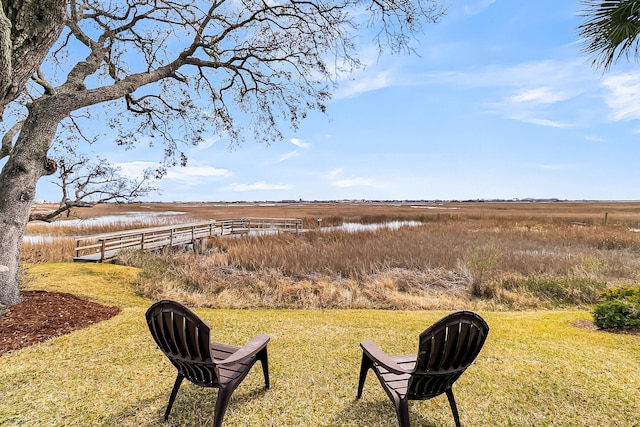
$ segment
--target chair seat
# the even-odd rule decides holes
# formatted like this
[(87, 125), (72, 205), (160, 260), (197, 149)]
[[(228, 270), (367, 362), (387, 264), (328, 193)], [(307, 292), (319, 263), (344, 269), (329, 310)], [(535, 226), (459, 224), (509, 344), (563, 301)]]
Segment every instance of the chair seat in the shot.
[[(382, 384), (397, 394), (402, 398), (404, 398), (407, 392), (408, 382), (411, 376), (410, 374), (398, 374), (391, 372), (383, 366), (375, 362), (373, 364), (373, 368), (376, 372), (378, 376), (382, 378)], [(391, 358), (404, 369), (409, 371), (415, 369), (416, 359), (417, 355), (413, 354), (414, 355), (392, 356)]]
[(242, 347), (234, 346), (210, 341), (210, 328), (193, 312), (175, 301), (163, 300), (154, 304), (147, 310), (146, 317), (149, 329), (157, 345), (165, 354), (178, 371), (165, 413), (164, 417), (166, 421), (184, 377), (198, 386), (218, 388), (218, 396), (214, 412), (214, 427), (220, 427), (231, 395), (235, 389), (246, 376), (251, 368), (257, 361), (261, 361), (265, 382), (265, 388), (269, 388), (267, 345), (270, 337), (260, 334)]
[[(249, 359), (249, 360), (230, 365), (218, 366), (219, 382), (224, 385), (238, 378), (246, 372), (248, 365), (252, 364), (254, 358)], [(211, 344), (211, 353), (214, 358), (222, 360), (225, 359), (240, 349), (241, 348), (215, 342)]]
[(472, 312), (460, 311), (444, 317), (420, 334), (417, 354), (398, 356), (389, 356), (381, 348), (371, 341), (363, 341), (360, 345), (363, 351), (357, 394), (357, 398), (361, 397), (368, 369), (373, 370), (384, 390), (394, 404), (400, 427), (410, 427), (408, 400), (427, 400), (445, 393), (449, 401), (456, 426), (460, 427), (459, 415), (451, 386), (473, 361), (482, 348), (489, 329), (485, 321), (478, 315)]

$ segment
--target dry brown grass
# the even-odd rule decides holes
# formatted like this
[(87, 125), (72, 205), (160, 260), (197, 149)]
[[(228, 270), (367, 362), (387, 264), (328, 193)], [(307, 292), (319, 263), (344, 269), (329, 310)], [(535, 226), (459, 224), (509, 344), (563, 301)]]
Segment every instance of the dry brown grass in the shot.
[[(323, 218), (322, 225), (337, 225), (343, 221), (366, 222), (394, 219), (413, 219), (429, 221), (505, 218), (520, 221), (578, 223), (589, 225), (603, 225), (606, 214), (608, 225), (619, 225), (640, 228), (640, 202), (578, 202), (532, 203), (517, 202), (501, 203), (480, 202), (412, 203), (345, 202), (340, 203), (159, 203), (105, 204), (74, 210), (71, 216), (81, 218), (128, 213), (163, 213), (168, 211), (184, 213), (185, 218), (196, 219), (252, 217), (295, 217), (309, 220), (308, 227), (315, 225), (317, 218)], [(47, 209), (46, 205), (36, 205), (34, 209)]]
[(23, 242), (20, 256), (22, 262), (30, 264), (41, 262), (69, 262), (73, 260), (75, 241), (71, 238), (56, 238), (54, 239), (44, 238), (31, 241), (29, 240)]
[[(592, 304), (603, 286), (636, 282), (640, 271), (640, 234), (631, 230), (638, 224), (640, 203), (464, 203), (440, 205), (428, 204), (323, 204), (240, 205), (186, 204), (110, 205), (79, 211), (77, 215), (112, 214), (125, 208), (141, 212), (169, 210), (188, 212), (181, 220), (241, 217), (301, 217), (308, 231), (299, 235), (285, 234), (212, 239), (203, 253), (169, 253), (157, 258), (143, 258), (129, 254), (120, 261), (144, 267), (139, 283), (143, 293), (154, 297), (179, 297), (196, 305), (216, 307), (283, 307), (292, 308), (365, 307), (411, 309), (468, 307), (517, 309)], [(347, 222), (378, 223), (394, 220), (421, 221), (421, 226), (351, 233), (344, 231), (318, 231), (317, 218), (322, 218), (322, 228)], [(46, 244), (24, 244), (23, 261), (60, 260), (61, 254), (73, 254), (67, 242), (55, 240)]]

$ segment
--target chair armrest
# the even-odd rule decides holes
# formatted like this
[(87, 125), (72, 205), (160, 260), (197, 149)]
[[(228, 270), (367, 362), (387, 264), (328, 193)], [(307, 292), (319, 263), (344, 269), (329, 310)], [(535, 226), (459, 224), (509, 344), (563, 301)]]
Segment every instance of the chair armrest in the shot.
[(378, 346), (370, 340), (368, 340), (360, 343), (364, 353), (375, 363), (382, 366), (392, 373), (399, 374), (410, 374), (414, 371), (404, 369), (399, 365), (390, 357)]
[(264, 348), (265, 348), (270, 339), (270, 337), (264, 334), (260, 334), (254, 338), (242, 347), (225, 359), (213, 359), (216, 364), (220, 365), (224, 365), (233, 364), (243, 360), (248, 357), (252, 357)]

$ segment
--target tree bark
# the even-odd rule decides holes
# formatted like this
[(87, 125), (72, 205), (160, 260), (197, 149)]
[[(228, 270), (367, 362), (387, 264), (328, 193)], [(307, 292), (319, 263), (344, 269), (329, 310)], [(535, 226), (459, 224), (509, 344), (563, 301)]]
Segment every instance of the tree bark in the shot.
[(56, 169), (55, 163), (47, 157), (47, 153), (55, 136), (59, 123), (72, 112), (80, 108), (120, 98), (146, 84), (169, 77), (182, 63), (176, 62), (150, 72), (130, 76), (112, 85), (90, 90), (82, 88), (74, 91), (78, 86), (73, 80), (60, 87), (55, 95), (45, 95), (29, 104), (28, 113), (12, 151), (0, 174), (0, 265), (7, 268), (0, 267), (0, 304), (8, 306), (20, 303), (20, 292), (19, 257), (23, 235), (30, 216), (30, 209), (35, 195), (37, 182), (42, 176), (54, 173)]
[(36, 71), (53, 45), (58, 39), (64, 28), (64, 19), (67, 0), (1, 0), (0, 5), (0, 120), (6, 105), (15, 99), (23, 90), (27, 81)]
[(31, 205), (34, 198), (38, 180), (43, 176), (55, 172), (55, 166), (46, 156), (59, 123), (65, 117), (51, 108), (48, 101), (30, 104), (27, 118), (15, 144), (13, 152), (0, 172), (0, 231), (0, 290), (0, 304), (9, 306), (21, 302), (19, 283), (19, 257), (22, 240), (29, 217)]

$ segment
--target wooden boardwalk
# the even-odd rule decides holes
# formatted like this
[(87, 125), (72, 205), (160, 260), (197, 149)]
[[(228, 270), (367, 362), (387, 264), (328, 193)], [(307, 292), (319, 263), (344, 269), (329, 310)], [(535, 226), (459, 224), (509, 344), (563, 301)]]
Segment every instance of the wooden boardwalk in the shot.
[(107, 262), (113, 259), (120, 250), (127, 249), (150, 251), (163, 248), (193, 244), (199, 241), (215, 236), (235, 235), (253, 233), (302, 232), (302, 220), (289, 218), (241, 218), (237, 219), (213, 220), (208, 221), (146, 228), (89, 236), (76, 237), (74, 262)]

